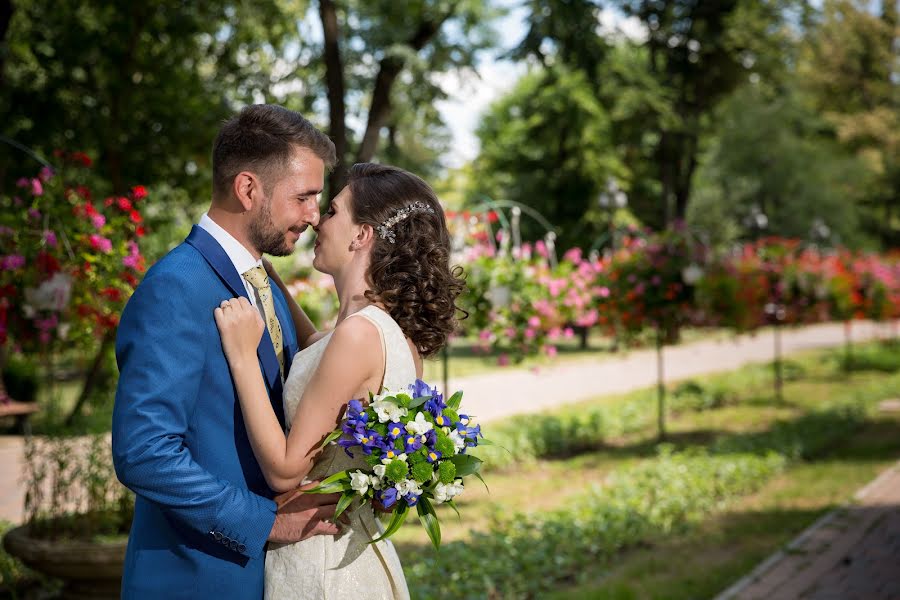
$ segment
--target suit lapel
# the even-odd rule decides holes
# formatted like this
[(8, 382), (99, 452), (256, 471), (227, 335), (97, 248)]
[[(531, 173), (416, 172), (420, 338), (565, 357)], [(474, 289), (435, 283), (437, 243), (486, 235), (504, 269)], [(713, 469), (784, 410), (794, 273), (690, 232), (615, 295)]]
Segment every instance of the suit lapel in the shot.
[[(197, 249), (231, 291), (237, 297), (242, 296), (249, 299), (242, 277), (237, 272), (233, 263), (225, 251), (210, 234), (198, 226), (194, 226), (186, 241), (190, 245)], [(279, 365), (268, 330), (264, 327), (262, 339), (258, 347), (257, 352), (270, 393), (270, 398), (281, 422), (284, 422), (283, 409), (281, 400), (282, 388)]]

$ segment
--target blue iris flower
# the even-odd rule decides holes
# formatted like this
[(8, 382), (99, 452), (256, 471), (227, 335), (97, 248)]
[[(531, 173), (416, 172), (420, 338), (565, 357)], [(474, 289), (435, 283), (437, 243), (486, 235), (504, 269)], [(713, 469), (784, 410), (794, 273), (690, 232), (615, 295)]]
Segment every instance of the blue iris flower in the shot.
[(436, 430), (432, 429), (425, 433), (425, 444), (430, 447), (433, 448), (437, 440)]
[(416, 379), (414, 383), (409, 386), (409, 388), (412, 392), (414, 398), (432, 395), (432, 390), (428, 386), (428, 384), (420, 379)]
[(389, 422), (387, 429), (387, 435), (391, 440), (395, 440), (401, 436), (406, 432), (404, 424), (399, 422)]
[(409, 435), (404, 438), (405, 450), (406, 454), (410, 454), (418, 450), (422, 447), (422, 441), (421, 436), (417, 435)]
[(375, 491), (375, 498), (386, 508), (390, 508), (397, 500), (398, 493), (395, 487), (391, 486), (382, 490)]
[(410, 507), (414, 506), (418, 503), (419, 496), (411, 493), (410, 493), (405, 496), (404, 495), (404, 499)]
[(424, 407), (433, 417), (438, 417), (441, 413), (443, 409), (447, 407), (447, 405), (443, 400), (443, 396), (435, 391), (435, 392), (430, 399), (425, 402)]
[(357, 432), (363, 432), (368, 422), (369, 416), (363, 409), (362, 404), (359, 400), (351, 400), (348, 404), (348, 408), (345, 421), (342, 425), (342, 430), (346, 435), (351, 435)]
[(349, 448), (357, 446), (358, 444), (357, 440), (352, 438), (346, 438), (338, 440), (337, 445), (343, 448), (345, 452), (351, 459), (355, 456), (350, 452)]
[(380, 449), (382, 442), (382, 438), (376, 431), (369, 429), (362, 432), (357, 432), (352, 435), (358, 445), (362, 448), (364, 454), (368, 455), (371, 454), (374, 449)]
[(437, 414), (439, 415), (434, 415), (434, 422), (437, 427), (452, 427), (454, 424), (447, 417), (442, 414)]
[(442, 455), (440, 451), (434, 450), (429, 450), (426, 454), (426, 458), (429, 463), (433, 463), (441, 459)]
[(348, 417), (357, 417), (363, 413), (363, 409), (361, 401), (357, 399), (349, 400), (348, 407)]
[(477, 446), (477, 439), (479, 436), (483, 437), (480, 425), (476, 425), (472, 427), (468, 427), (461, 423), (457, 423), (457, 431), (460, 436), (464, 438), (467, 447), (472, 447)]

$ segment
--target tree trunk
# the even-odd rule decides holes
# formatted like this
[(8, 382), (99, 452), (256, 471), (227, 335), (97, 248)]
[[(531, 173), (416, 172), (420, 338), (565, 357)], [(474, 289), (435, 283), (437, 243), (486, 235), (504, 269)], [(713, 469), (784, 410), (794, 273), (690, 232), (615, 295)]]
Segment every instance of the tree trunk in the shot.
[(6, 46), (6, 38), (11, 20), (14, 11), (14, 7), (11, 0), (0, 0), (0, 89), (3, 85), (3, 79), (5, 60), (7, 53)]
[[(396, 56), (386, 56), (380, 61), (379, 68), (374, 85), (366, 129), (361, 143), (356, 155), (356, 162), (367, 162), (371, 161), (376, 152), (381, 130), (388, 121), (391, 110), (391, 92), (395, 81), (404, 66), (404, 59)], [(417, 29), (405, 44), (418, 53), (434, 36), (438, 32), (445, 21), (452, 15), (456, 8), (455, 2), (446, 13), (434, 21), (424, 21), (420, 23)]]
[(345, 82), (340, 47), (340, 36), (335, 5), (332, 0), (319, 0), (319, 13), (323, 28), (324, 42), (324, 55), (329, 113), (329, 134), (335, 146), (337, 163), (328, 178), (328, 195), (333, 198), (345, 185), (349, 167), (347, 163), (348, 155), (348, 143), (346, 126)]
[(80, 414), (95, 388), (101, 380), (104, 359), (108, 351), (115, 339), (115, 330), (110, 330), (105, 334), (97, 353), (94, 358), (87, 374), (80, 394), (73, 408), (65, 420), (65, 424), (68, 428), (72, 425), (76, 417)]
[(0, 404), (5, 404), (11, 401), (11, 397), (8, 395), (3, 378), (3, 372), (6, 362), (6, 351), (5, 344), (0, 345)]

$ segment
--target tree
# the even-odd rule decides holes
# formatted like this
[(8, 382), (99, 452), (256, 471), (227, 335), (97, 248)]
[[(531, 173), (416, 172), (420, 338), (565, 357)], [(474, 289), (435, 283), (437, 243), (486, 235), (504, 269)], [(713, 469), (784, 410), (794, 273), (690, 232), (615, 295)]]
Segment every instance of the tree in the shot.
[[(865, 185), (867, 175), (859, 160), (827, 135), (827, 124), (790, 89), (770, 94), (760, 85), (748, 84), (724, 101), (718, 113), (716, 134), (709, 139), (709, 150), (703, 158), (698, 178), (701, 183), (688, 212), (689, 223), (713, 242), (733, 241), (722, 235), (729, 230), (744, 238), (768, 235), (805, 239), (821, 243), (857, 245), (864, 241), (860, 233), (855, 203)], [(765, 228), (757, 227), (752, 220), (758, 214), (765, 215)]]
[[(537, 68), (522, 78), (510, 93), (495, 103), (485, 115), (477, 131), (481, 144), (481, 152), (475, 166), (476, 191), (485, 192), (496, 199), (517, 201), (535, 208), (557, 228), (559, 248), (563, 249), (578, 245), (589, 247), (598, 235), (607, 218), (597, 205), (598, 194), (610, 176), (628, 180), (623, 168), (616, 157), (610, 138), (610, 118), (599, 102), (587, 78), (583, 73), (557, 67), (547, 69)], [(522, 228), (527, 237), (540, 238), (545, 231), (526, 219)]]
[[(16, 3), (7, 36), (0, 109), (5, 115), (3, 134), (49, 158), (54, 148), (84, 150), (97, 159), (97, 172), (119, 193), (133, 183), (169, 182), (197, 194), (208, 189), (209, 147), (222, 119), (232, 114), (234, 103), (250, 101), (253, 91), (236, 83), (255, 80), (249, 75), (270, 72), (263, 59), (277, 52), (287, 39), (289, 21), (276, 1), (254, 3), (253, 10), (239, 2), (210, 3), (124, 2), (24, 0)], [(3, 179), (34, 169), (34, 164), (23, 165), (23, 155), (4, 146)]]
[(693, 176), (697, 168), (701, 137), (717, 104), (752, 75), (759, 77), (781, 68), (783, 54), (787, 54), (787, 37), (782, 26), (784, 7), (777, 2), (761, 2), (754, 0), (728, 0), (717, 2), (698, 2), (694, 0), (624, 0), (618, 4), (626, 14), (637, 17), (647, 28), (648, 69), (668, 93), (672, 103), (672, 114), (678, 117), (650, 125), (658, 134), (654, 159), (659, 168), (660, 200), (667, 222), (685, 217), (690, 198)]
[[(435, 78), (436, 74), (472, 66), (477, 52), (491, 46), (493, 37), (490, 22), (496, 11), (475, 0), (419, 0), (404, 3), (402, 11), (390, 0), (371, 2), (319, 0), (319, 13), (324, 35), (322, 50), (328, 101), (329, 133), (335, 143), (339, 161), (337, 168), (329, 176), (328, 188), (334, 194), (343, 187), (350, 163), (372, 161), (384, 141), (388, 142), (387, 154), (395, 160), (402, 157), (411, 158), (421, 149), (422, 130), (437, 126), (436, 115), (415, 111), (445, 96)], [(406, 152), (399, 147), (401, 131), (411, 134), (405, 138), (413, 152)], [(353, 131), (347, 124), (352, 121), (365, 121), (363, 131)], [(403, 110), (410, 110), (415, 114), (399, 115)], [(348, 90), (354, 91), (353, 98), (348, 98)], [(421, 161), (412, 161), (421, 166), (427, 166)]]
[(898, 33), (897, 5), (893, 2), (883, 2), (881, 15), (870, 12), (868, 3), (849, 0), (826, 1), (803, 46), (798, 69), (804, 89), (810, 95), (814, 109), (823, 114), (835, 137), (845, 148), (859, 156), (861, 163), (873, 176), (864, 197), (860, 199), (861, 214), (866, 228), (874, 232), (885, 246), (900, 245), (900, 81), (897, 77), (900, 61), (896, 52)]

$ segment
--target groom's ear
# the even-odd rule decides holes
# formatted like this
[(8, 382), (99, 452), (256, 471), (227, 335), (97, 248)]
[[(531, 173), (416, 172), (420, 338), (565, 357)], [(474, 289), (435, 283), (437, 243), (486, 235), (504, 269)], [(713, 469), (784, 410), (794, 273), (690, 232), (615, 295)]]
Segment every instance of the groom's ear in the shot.
[(242, 171), (236, 175), (233, 181), (233, 193), (245, 211), (250, 211), (255, 204), (261, 201), (264, 197), (262, 182), (256, 174), (248, 171)]

